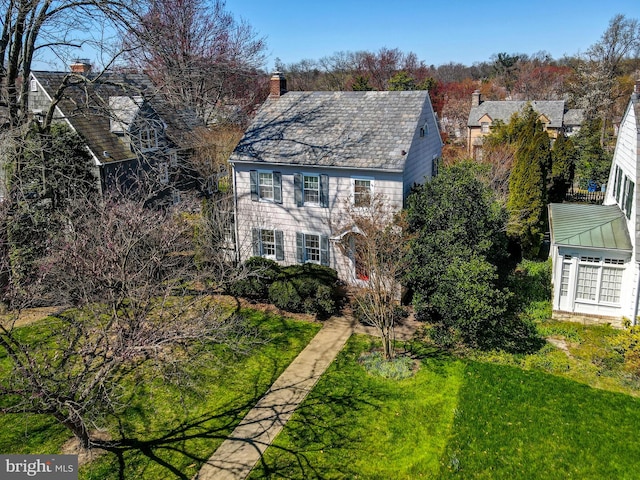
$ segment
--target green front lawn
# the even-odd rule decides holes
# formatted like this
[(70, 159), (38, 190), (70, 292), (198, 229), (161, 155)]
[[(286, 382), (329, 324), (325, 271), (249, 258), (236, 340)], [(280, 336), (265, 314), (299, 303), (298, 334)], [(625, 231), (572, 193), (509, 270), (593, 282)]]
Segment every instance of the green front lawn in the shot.
[(371, 348), (369, 338), (355, 337), (349, 344), (281, 434), (250, 478), (395, 479), (433, 478), (534, 479), (567, 478), (593, 479), (612, 478), (638, 478), (640, 474), (640, 446), (633, 440), (640, 429), (640, 399), (626, 395), (592, 388), (582, 383), (540, 371), (433, 355), (423, 359), (421, 368), (415, 377), (399, 382), (370, 376), (357, 361), (359, 354)]
[(370, 376), (357, 361), (360, 354), (372, 347), (369, 337), (357, 336), (351, 338), (347, 345), (276, 440), (276, 444), (268, 449), (262, 461), (249, 478), (322, 478), (403, 479), (428, 478), (438, 470), (439, 459), (445, 447), (463, 378), (464, 362), (446, 359), (431, 359), (431, 368), (421, 368), (413, 378), (399, 381)]
[[(263, 340), (248, 356), (239, 356), (218, 347), (208, 353), (207, 361), (193, 367), (191, 383), (177, 387), (142, 370), (127, 380), (143, 385), (143, 393), (133, 398), (123, 417), (120, 426), (130, 440), (135, 440), (138, 444), (123, 454), (125, 466), (124, 478), (155, 480), (177, 478), (190, 478), (197, 472), (202, 462), (208, 458), (273, 382), (318, 331), (321, 325), (287, 319), (247, 309), (243, 314), (251, 324), (258, 325)], [(0, 414), (0, 453), (56, 453), (70, 437), (67, 431), (45, 416)], [(118, 458), (108, 452), (81, 469), (80, 479), (118, 479)], [(118, 430), (114, 420), (108, 427), (112, 434)], [(36, 336), (38, 324), (28, 327)], [(0, 358), (0, 367), (5, 363)]]

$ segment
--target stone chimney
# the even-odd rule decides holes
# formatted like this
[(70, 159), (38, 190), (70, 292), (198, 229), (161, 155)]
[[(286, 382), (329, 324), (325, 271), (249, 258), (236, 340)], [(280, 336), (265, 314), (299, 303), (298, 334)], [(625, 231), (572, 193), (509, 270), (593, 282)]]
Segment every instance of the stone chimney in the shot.
[(482, 103), (480, 90), (475, 90), (472, 94), (472, 105), (471, 103), (472, 108), (475, 107), (479, 106)]
[(286, 85), (286, 79), (281, 72), (276, 71), (272, 75), (270, 81), (270, 97), (279, 97), (287, 92)]
[(70, 65), (71, 72), (73, 73), (85, 75), (91, 72), (91, 65), (89, 59), (77, 59), (74, 63)]

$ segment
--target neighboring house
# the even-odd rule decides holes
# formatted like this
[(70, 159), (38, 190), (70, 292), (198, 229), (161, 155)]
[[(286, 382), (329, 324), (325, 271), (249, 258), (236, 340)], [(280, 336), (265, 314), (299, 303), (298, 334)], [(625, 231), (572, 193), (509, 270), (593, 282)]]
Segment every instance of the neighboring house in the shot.
[(541, 123), (551, 138), (555, 139), (560, 134), (570, 135), (575, 134), (579, 130), (584, 118), (584, 112), (580, 109), (568, 109), (564, 100), (552, 101), (483, 101), (479, 91), (475, 91), (472, 95), (472, 104), (467, 125), (467, 143), (469, 155), (478, 160), (482, 159), (482, 152), (483, 138), (491, 132), (492, 126), (497, 120), (508, 124), (514, 113), (522, 112), (527, 105), (531, 105), (534, 111), (538, 112)]
[(337, 270), (340, 278), (352, 283), (364, 275), (349, 251), (342, 250), (339, 246), (345, 235), (358, 235), (344, 224), (347, 204), (365, 206), (374, 195), (380, 195), (399, 210), (414, 184), (422, 183), (434, 174), (443, 147), (427, 91), (313, 92), (286, 92), (286, 80), (277, 72), (271, 79), (271, 93), (230, 158), (233, 169), (238, 257), (242, 261), (252, 256), (262, 256), (287, 264), (311, 262), (329, 266)]
[(175, 111), (156, 90), (147, 75), (138, 73), (103, 72), (99, 74), (91, 74), (89, 64), (75, 63), (70, 72), (56, 72), (34, 71), (30, 77), (29, 108), (34, 117), (42, 121), (54, 99), (59, 97), (53, 116), (53, 122), (64, 122), (83, 139), (95, 163), (96, 171), (102, 190), (135, 188), (144, 176), (156, 185), (155, 189), (174, 203), (179, 201), (181, 192), (191, 191), (196, 181), (193, 174), (185, 166), (193, 143), (194, 133), (201, 125), (198, 119), (189, 111)]
[(637, 84), (621, 123), (608, 183), (613, 187), (607, 189), (604, 205), (560, 204), (550, 204), (549, 209), (552, 248), (550, 254), (553, 260), (553, 317), (584, 320), (602, 320), (620, 326), (624, 317), (635, 324), (638, 317), (640, 276), (640, 224), (637, 207), (638, 193), (637, 185), (640, 172), (640, 85)]

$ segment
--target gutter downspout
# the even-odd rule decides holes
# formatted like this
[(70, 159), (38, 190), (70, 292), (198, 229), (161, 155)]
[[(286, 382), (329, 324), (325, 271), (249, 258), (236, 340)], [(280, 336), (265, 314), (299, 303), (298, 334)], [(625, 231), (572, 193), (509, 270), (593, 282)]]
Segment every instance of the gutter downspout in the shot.
[(640, 263), (636, 262), (637, 272), (638, 278), (636, 287), (635, 300), (633, 316), (631, 320), (631, 326), (637, 326), (637, 320), (639, 308), (640, 298)]
[(233, 177), (233, 186), (234, 208), (234, 219), (235, 243), (234, 247), (235, 251), (235, 257), (236, 263), (240, 263), (239, 245), (239, 241), (238, 218), (237, 214), (238, 208), (237, 209), (238, 202), (236, 176), (235, 164), (231, 163), (232, 167)]

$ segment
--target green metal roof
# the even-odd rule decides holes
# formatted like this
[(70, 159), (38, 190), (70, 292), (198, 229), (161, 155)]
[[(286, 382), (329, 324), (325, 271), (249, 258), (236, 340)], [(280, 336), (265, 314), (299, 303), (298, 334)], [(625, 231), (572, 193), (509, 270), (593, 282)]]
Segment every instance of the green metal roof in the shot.
[(632, 251), (632, 246), (627, 227), (626, 218), (617, 205), (612, 206), (562, 203), (564, 204), (549, 204), (549, 217), (551, 229), (552, 241), (555, 245), (628, 251)]

